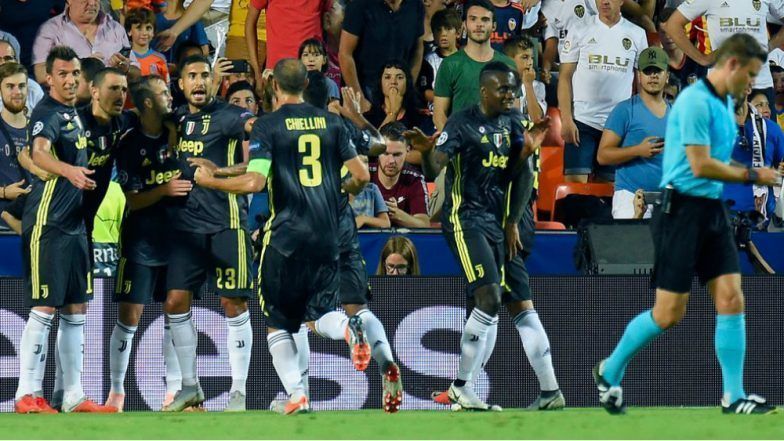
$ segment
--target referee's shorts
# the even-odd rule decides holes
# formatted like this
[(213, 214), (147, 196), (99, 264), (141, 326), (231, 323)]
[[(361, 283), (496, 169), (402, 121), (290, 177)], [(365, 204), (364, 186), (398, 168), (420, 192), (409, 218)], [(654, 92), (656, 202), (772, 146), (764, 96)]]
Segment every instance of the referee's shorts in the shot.
[(655, 261), (652, 284), (656, 288), (679, 293), (690, 292), (692, 279), (696, 272), (702, 285), (719, 276), (727, 274), (740, 273), (738, 253), (727, 209), (721, 200), (689, 196), (673, 192), (670, 214), (662, 213), (661, 205), (656, 207), (651, 226), (655, 249)]

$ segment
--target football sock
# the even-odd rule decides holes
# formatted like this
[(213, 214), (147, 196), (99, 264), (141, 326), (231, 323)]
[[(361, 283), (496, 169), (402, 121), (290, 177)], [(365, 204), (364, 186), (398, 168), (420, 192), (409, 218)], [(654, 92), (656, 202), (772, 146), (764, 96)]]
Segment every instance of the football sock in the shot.
[(285, 330), (278, 330), (268, 334), (267, 339), (269, 351), (273, 359), (273, 364), (280, 380), (289, 396), (296, 399), (305, 394), (301, 375), (298, 364), (297, 349), (291, 334)]
[(630, 361), (636, 354), (653, 340), (665, 331), (653, 320), (652, 310), (648, 310), (641, 313), (629, 322), (622, 337), (612, 354), (606, 360), (604, 366), (603, 376), (608, 383), (612, 386), (619, 386), (624, 375), (626, 367)]
[(474, 308), (466, 322), (464, 331), (461, 338), (461, 349), (456, 386), (460, 387), (472, 379), (473, 373), (478, 369), (484, 358), (488, 332), (490, 328), (497, 324), (498, 320), (498, 316), (491, 316), (483, 312), (477, 308)]
[(715, 350), (722, 370), (723, 388), (724, 396), (728, 399), (730, 404), (739, 399), (747, 398), (743, 385), (743, 375), (746, 344), (745, 313), (728, 315), (717, 314), (715, 334)]
[(308, 334), (308, 325), (302, 324), (299, 332), (292, 335), (297, 351), (297, 362), (306, 396), (309, 396), (309, 362), (310, 352)]
[(362, 319), (362, 321), (368, 343), (371, 349), (371, 355), (378, 365), (383, 376), (387, 364), (394, 361), (393, 355), (383, 325), (377, 317), (369, 309), (364, 309), (355, 314)]
[(339, 311), (332, 311), (324, 315), (315, 322), (315, 330), (319, 335), (332, 340), (344, 340), (346, 327), (348, 322), (348, 318), (343, 311)]
[(48, 336), (48, 329), (50, 328), (53, 316), (36, 310), (31, 310), (26, 324), (23, 331), (20, 343), (19, 360), (20, 363), (18, 387), (15, 396), (17, 400), (25, 395), (32, 394), (41, 388), (37, 381), (39, 370), (41, 354), (43, 353), (44, 342)]
[(59, 346), (60, 358), (63, 375), (64, 397), (63, 399), (64, 403), (76, 403), (84, 397), (84, 394), (81, 383), (81, 376), (83, 367), (84, 349), (84, 327), (86, 316), (85, 314), (64, 314), (60, 313), (60, 326), (62, 333)]
[(182, 314), (167, 314), (169, 322), (172, 340), (179, 364), (181, 372), (183, 386), (192, 386), (198, 383), (196, 367), (196, 351), (198, 339), (198, 335), (192, 319), (192, 311)]
[(238, 391), (246, 395), (246, 381), (248, 374), (252, 350), (253, 338), (253, 334), (250, 322), (250, 315), (248, 310), (233, 318), (226, 318), (228, 329), (228, 348), (232, 379), (231, 392)]
[[(498, 328), (497, 323), (488, 329), (487, 337), (487, 341), (485, 345), (484, 353), (482, 362), (479, 368), (484, 368), (487, 364), (493, 353), (497, 338)], [(478, 377), (475, 372), (474, 374), (474, 379)]]
[(52, 402), (53, 405), (58, 405), (62, 404), (63, 380), (62, 364), (60, 358), (60, 349), (62, 337), (62, 326), (58, 325), (58, 329), (56, 334), (56, 338), (54, 351), (55, 367), (55, 376), (53, 389)]
[(550, 345), (548, 337), (539, 318), (538, 313), (534, 310), (527, 310), (519, 313), (513, 320), (522, 341), (523, 347), (530, 364), (536, 375), (540, 386), (540, 390), (545, 391), (554, 391), (559, 389), (558, 383), (553, 369)]
[(129, 362), (133, 338), (138, 326), (129, 326), (122, 323), (118, 320), (116, 323), (110, 338), (110, 357), (111, 392), (119, 394), (124, 394), (124, 382)]
[(45, 376), (46, 370), (46, 363), (48, 356), (48, 348), (49, 336), (51, 328), (51, 322), (53, 319), (53, 314), (50, 320), (50, 324), (45, 330), (45, 334), (43, 341), (39, 362), (36, 369), (35, 380), (34, 387), (35, 385), (35, 391), (43, 395), (43, 380)]
[(162, 344), (162, 350), (165, 366), (165, 371), (166, 393), (175, 393), (182, 388), (182, 376), (176, 352), (173, 345), (171, 335), (170, 326), (167, 322), (164, 326)]

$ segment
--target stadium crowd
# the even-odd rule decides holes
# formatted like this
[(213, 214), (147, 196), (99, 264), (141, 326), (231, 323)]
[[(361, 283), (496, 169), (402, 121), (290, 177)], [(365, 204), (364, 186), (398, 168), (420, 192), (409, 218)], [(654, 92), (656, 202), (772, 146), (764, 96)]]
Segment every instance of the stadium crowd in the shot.
[[(163, 197), (193, 196), (212, 184), (231, 195), (202, 201), (229, 204), (231, 232), (247, 221), (251, 234), (219, 239), (235, 253), (250, 253), (249, 240), (268, 241), (262, 225), (275, 219), (272, 187), (240, 197), (214, 183), (214, 176), (246, 176), (236, 168), (252, 159), (251, 132), (256, 117), (272, 113), (281, 97), (276, 72), (287, 73), (285, 59), (300, 59), (312, 86), (304, 90), (305, 101), (353, 122), (368, 147), (353, 165), (360, 171), (366, 163), (369, 185), (349, 197), (357, 228), (439, 228), (449, 175), (429, 162), (423, 140), (446, 142), (450, 115), (480, 103), (480, 75), (487, 66), (507, 65), (517, 80), (514, 106), (523, 114), (525, 128), (534, 132), (544, 120), (551, 129), (533, 156), (538, 178), (522, 215), (523, 237), (536, 227), (563, 229), (554, 211), (567, 212), (582, 198), (604, 198), (581, 213), (580, 217), (648, 218), (662, 179), (662, 151), (668, 148), (665, 130), (672, 103), (683, 88), (705, 77), (715, 60), (714, 49), (735, 33), (748, 33), (770, 53), (769, 60), (736, 106), (737, 139), (731, 159), (747, 168), (784, 168), (784, 26), (784, 0), (466, 0), (354, 0), (40, 0), (32, 1), (0, 0), (0, 89), (3, 107), (0, 139), (0, 201), (3, 223), (16, 232), (28, 234), (22, 220), (29, 215), (30, 182), (52, 178), (32, 152), (30, 139), (50, 129), (38, 126), (34, 116), (50, 109), (59, 84), (78, 84), (75, 101), (80, 116), (63, 113), (67, 125), (79, 119), (86, 125), (90, 156), (86, 166), (69, 170), (68, 180), (84, 192), (84, 224), (95, 243), (104, 241), (93, 224), (151, 206)], [(230, 160), (224, 169), (195, 158), (204, 145), (195, 141), (171, 140), (197, 169), (181, 175), (174, 166), (163, 175), (135, 182), (128, 171), (157, 159), (142, 148), (139, 164), (127, 154), (146, 132), (191, 134), (198, 125), (207, 134), (210, 120), (223, 128)], [(723, 192), (735, 211), (759, 213), (756, 229), (782, 228), (779, 186), (731, 184)], [(228, 292), (253, 285), (249, 270), (240, 264), (237, 273), (218, 270), (217, 281), (231, 337), (241, 342), (249, 328), (245, 299)], [(385, 246), (376, 274), (420, 274), (416, 250), (406, 237), (395, 237)], [(181, 360), (181, 384), (171, 389), (166, 406), (180, 410), (196, 403), (201, 392), (183, 345), (168, 349), (170, 360)], [(315, 323), (316, 333), (339, 340), (360, 316), (367, 326), (376, 322), (361, 298), (343, 302), (348, 315)], [(549, 358), (531, 356), (530, 360), (542, 385), (539, 408), (564, 406)], [(165, 303), (171, 338), (192, 341), (188, 295), (171, 299)], [(521, 333), (547, 339), (528, 299), (505, 303)], [(269, 333), (270, 351), (284, 361), (289, 341), (299, 346), (297, 330), (280, 321), (281, 334)], [(165, 115), (216, 96), (206, 123), (183, 113), (176, 122)], [(142, 308), (121, 310), (124, 325), (115, 329), (118, 345), (132, 338)], [(66, 369), (60, 406), (82, 407), (75, 374)], [(83, 325), (84, 311), (61, 311), (63, 340), (76, 338), (73, 329)], [(107, 408), (122, 408), (122, 374), (118, 363)], [(387, 383), (397, 382), (390, 350), (378, 355), (373, 344), (373, 356), (384, 368)], [(199, 57), (209, 57), (208, 86), (192, 83)], [(52, 63), (71, 61), (69, 49), (79, 59), (78, 68), (57, 79)], [(163, 184), (155, 202), (122, 195), (147, 189), (150, 184)], [(232, 407), (244, 408), (244, 377), (232, 382)], [(217, 220), (227, 216), (225, 204), (182, 209), (201, 210)], [(30, 406), (43, 406), (34, 399), (38, 387), (31, 381), (17, 398), (31, 397)], [(249, 352), (231, 353), (232, 370), (246, 362)], [(488, 138), (479, 126), (480, 141), (501, 146), (502, 136)], [(506, 158), (489, 156), (487, 166), (506, 168)], [(384, 406), (400, 406), (394, 384)], [(254, 190), (266, 187), (256, 181), (235, 181)], [(371, 355), (358, 353), (354, 364), (368, 364)], [(301, 178), (305, 182), (321, 182), (320, 172)], [(303, 386), (291, 380), (292, 397)], [(81, 362), (66, 354), (63, 365)], [(168, 159), (165, 149), (159, 152), (162, 165)], [(88, 411), (107, 410), (93, 403)], [(476, 308), (476, 321), (486, 320)]]

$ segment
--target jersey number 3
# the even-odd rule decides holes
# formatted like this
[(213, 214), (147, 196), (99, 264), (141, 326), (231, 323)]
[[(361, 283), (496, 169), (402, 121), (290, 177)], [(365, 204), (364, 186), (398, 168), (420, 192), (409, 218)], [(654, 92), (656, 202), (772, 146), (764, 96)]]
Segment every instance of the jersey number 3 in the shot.
[(302, 158), (302, 168), (299, 169), (299, 178), (302, 185), (306, 187), (316, 187), (322, 184), (322, 167), (320, 161), (320, 145), (321, 141), (318, 135), (312, 134), (303, 134), (298, 139), (298, 151), (304, 155)]

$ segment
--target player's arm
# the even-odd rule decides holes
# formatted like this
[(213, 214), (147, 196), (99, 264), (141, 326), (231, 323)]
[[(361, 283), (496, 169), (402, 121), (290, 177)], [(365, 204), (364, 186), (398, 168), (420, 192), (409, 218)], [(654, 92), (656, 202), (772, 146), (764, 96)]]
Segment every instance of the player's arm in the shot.
[(704, 54), (693, 45), (686, 34), (684, 28), (690, 21), (680, 10), (676, 9), (667, 21), (663, 25), (665, 32), (682, 51), (690, 58), (702, 66), (710, 66), (712, 63), (712, 57)]
[(52, 147), (51, 141), (47, 138), (41, 136), (34, 138), (32, 155), (33, 163), (45, 172), (66, 178), (77, 188), (81, 190), (91, 190), (95, 189), (96, 185), (95, 181), (87, 177), (95, 172), (84, 167), (70, 165), (55, 158), (51, 151)]
[(360, 193), (370, 180), (370, 175), (367, 166), (360, 160), (358, 156), (356, 156), (344, 162), (344, 165), (348, 170), (350, 174), (350, 178), (344, 180), (342, 184), (342, 189), (351, 194), (356, 195)]
[(728, 182), (739, 182), (752, 183), (760, 185), (777, 185), (780, 180), (780, 176), (775, 169), (767, 168), (754, 168), (750, 169), (728, 165), (710, 156), (710, 146), (704, 145), (686, 145), (686, 154), (694, 177), (718, 180)]
[[(449, 159), (448, 155), (443, 152), (434, 149), (436, 142), (435, 135), (431, 137), (426, 136), (419, 128), (415, 128), (404, 132), (404, 136), (410, 144), (412, 148), (422, 154), (422, 165), (425, 176), (428, 181), (435, 179), (441, 171), (446, 165)], [(442, 133), (441, 137), (446, 136)]]
[(197, 167), (193, 178), (197, 185), (207, 188), (233, 194), (242, 195), (259, 192), (263, 190), (266, 185), (266, 177), (272, 162), (268, 159), (252, 159), (247, 166), (247, 170), (244, 174), (227, 178), (222, 178), (216, 177), (213, 171), (205, 167)]
[(248, 163), (244, 162), (230, 166), (224, 167), (218, 167), (215, 163), (208, 159), (200, 157), (187, 158), (187, 162), (192, 166), (197, 167), (202, 167), (210, 169), (214, 176), (219, 177), (233, 177), (242, 175), (247, 173)]
[(386, 151), (386, 145), (383, 137), (375, 126), (368, 121), (361, 112), (361, 95), (350, 87), (342, 87), (341, 92), (343, 98), (342, 103), (339, 107), (340, 114), (360, 130), (368, 134), (370, 138), (368, 156), (378, 156)]
[(519, 171), (514, 177), (510, 190), (510, 204), (506, 222), (504, 226), (507, 251), (507, 259), (510, 260), (523, 248), (520, 238), (518, 225), (532, 196), (534, 180), (534, 172), (531, 159), (527, 158), (520, 161), (521, 167)]
[(131, 211), (141, 210), (155, 204), (165, 197), (176, 197), (185, 196), (191, 191), (193, 184), (188, 180), (179, 179), (181, 173), (178, 171), (172, 179), (164, 184), (159, 185), (152, 189), (145, 191), (126, 191), (125, 194), (128, 206)]
[(25, 146), (20, 152), (17, 156), (17, 160), (21, 167), (33, 174), (37, 176), (40, 180), (46, 181), (50, 179), (54, 176), (35, 165), (32, 159), (29, 146)]

